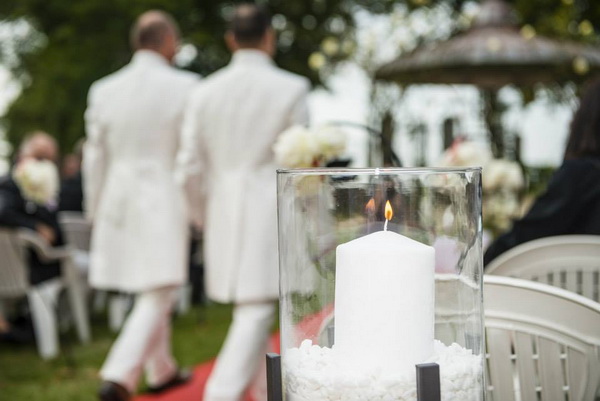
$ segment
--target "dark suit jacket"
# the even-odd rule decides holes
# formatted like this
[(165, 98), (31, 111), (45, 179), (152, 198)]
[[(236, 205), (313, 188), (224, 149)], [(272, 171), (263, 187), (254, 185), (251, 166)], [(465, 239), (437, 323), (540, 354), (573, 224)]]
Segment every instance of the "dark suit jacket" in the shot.
[[(43, 223), (53, 228), (56, 233), (56, 237), (55, 246), (64, 245), (63, 238), (58, 222), (56, 212), (52, 211), (47, 208), (25, 200), (15, 182), (9, 177), (0, 178), (0, 226), (7, 227), (24, 227), (35, 231), (37, 223)], [(56, 262), (54, 263), (42, 263), (34, 251), (29, 251), (30, 281), (33, 285), (60, 275), (60, 264)]]
[(600, 235), (600, 159), (581, 159), (565, 161), (552, 178), (545, 193), (540, 197), (536, 201), (528, 214), (520, 220), (516, 221), (511, 231), (499, 237), (487, 250), (484, 257), (484, 264), (487, 264), (502, 253), (522, 243), (540, 238), (558, 235), (579, 234)]
[(72, 211), (83, 212), (83, 200), (82, 177), (81, 172), (78, 172), (77, 174), (62, 181), (61, 186), (59, 202), (59, 211)]

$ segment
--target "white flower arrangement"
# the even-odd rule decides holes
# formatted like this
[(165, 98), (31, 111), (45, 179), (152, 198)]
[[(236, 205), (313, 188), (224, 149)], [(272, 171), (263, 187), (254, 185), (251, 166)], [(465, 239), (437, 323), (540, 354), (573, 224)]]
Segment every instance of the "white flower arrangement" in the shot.
[(483, 167), (482, 177), (483, 197), (483, 214), (484, 226), (492, 231), (496, 235), (508, 229), (512, 221), (519, 217), (520, 211), (519, 192), (525, 187), (525, 180), (521, 168), (518, 163), (504, 159), (494, 159), (489, 149), (476, 143), (468, 141), (462, 141), (455, 144), (443, 154), (439, 164), (444, 167), (458, 167), (479, 166)]
[(46, 160), (27, 159), (18, 163), (13, 172), (13, 178), (20, 190), (23, 197), (28, 201), (33, 202), (39, 205), (46, 205), (52, 202), (56, 201), (59, 189), (59, 177), (57, 168), (54, 163)]
[(323, 166), (341, 155), (346, 150), (346, 137), (344, 132), (330, 125), (324, 125), (311, 129), (299, 125), (295, 125), (284, 131), (278, 138), (273, 147), (276, 162), (280, 165), (287, 168), (297, 168), (316, 167)]
[(493, 159), (484, 165), (484, 172), (482, 181), (483, 189), (489, 191), (505, 189), (513, 191), (518, 191), (524, 187), (524, 178), (520, 167), (516, 162), (502, 159)]
[(518, 163), (504, 159), (494, 159), (490, 151), (483, 146), (474, 142), (466, 141), (462, 141), (451, 146), (442, 156), (439, 165), (443, 167), (460, 167), (479, 166), (483, 167), (482, 185), (484, 190), (488, 191), (505, 190), (517, 191), (523, 188), (525, 183), (521, 168)]
[(485, 166), (493, 157), (489, 149), (477, 143), (468, 141), (464, 141), (453, 144), (442, 156), (439, 165), (443, 167), (468, 167)]

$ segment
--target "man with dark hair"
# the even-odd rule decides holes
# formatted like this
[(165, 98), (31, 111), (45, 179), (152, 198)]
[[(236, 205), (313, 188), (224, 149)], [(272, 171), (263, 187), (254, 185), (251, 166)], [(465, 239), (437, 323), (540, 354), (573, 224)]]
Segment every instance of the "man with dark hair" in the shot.
[[(188, 203), (195, 222), (204, 226), (206, 287), (208, 297), (217, 302), (234, 304), (233, 320), (204, 394), (204, 401), (240, 401), (245, 389), (258, 372), (265, 353), (278, 299), (278, 264), (276, 210), (276, 167), (272, 147), (281, 132), (294, 124), (308, 123), (306, 98), (309, 88), (308, 80), (277, 68), (272, 59), (276, 43), (268, 14), (256, 5), (245, 4), (237, 7), (225, 40), (233, 53), (231, 64), (206, 79), (193, 93), (184, 120), (181, 149), (178, 158), (178, 172), (188, 195)], [(263, 393), (254, 395), (255, 401), (265, 400)]]
[(239, 46), (248, 47), (258, 47), (263, 39), (267, 31), (270, 31), (270, 16), (265, 8), (246, 5), (241, 5), (236, 11), (235, 18), (231, 21), (229, 31), (233, 34), (233, 38)]
[(127, 401), (135, 391), (143, 369), (151, 390), (157, 392), (185, 382), (187, 376), (179, 371), (170, 349), (170, 315), (178, 286), (186, 282), (187, 270), (188, 225), (185, 216), (183, 194), (174, 182), (173, 169), (184, 105), (197, 79), (195, 75), (174, 69), (171, 64), (178, 48), (178, 28), (170, 16), (160, 11), (149, 11), (140, 16), (131, 31), (131, 42), (135, 53), (129, 65), (93, 84), (89, 93), (86, 115), (86, 139), (83, 162), (84, 206), (88, 215), (94, 222), (90, 259), (90, 282), (93, 287), (136, 294), (135, 303), (100, 372), (103, 382), (99, 395), (102, 401)]
[(62, 163), (61, 173), (62, 179), (60, 189), (59, 202), (58, 207), (59, 211), (83, 212), (83, 186), (81, 168), (83, 145), (84, 142), (81, 138), (76, 144), (74, 148), (74, 152), (65, 156)]

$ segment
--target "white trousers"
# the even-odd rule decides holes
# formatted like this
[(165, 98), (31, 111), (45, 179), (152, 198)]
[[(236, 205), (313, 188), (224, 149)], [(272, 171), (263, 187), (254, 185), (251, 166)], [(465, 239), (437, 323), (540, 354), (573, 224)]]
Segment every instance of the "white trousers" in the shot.
[[(212, 373), (207, 382), (203, 401), (240, 401), (246, 388), (255, 377), (261, 377), (260, 382), (255, 383), (256, 387), (260, 388), (263, 393), (267, 383), (261, 383), (266, 380), (266, 374), (261, 374), (260, 370), (265, 367), (264, 361), (267, 349), (270, 331), (274, 319), (276, 307), (274, 303), (235, 305), (233, 312), (233, 320), (229, 328), (227, 336), (217, 358), (216, 364)], [(266, 393), (262, 394), (253, 394), (256, 401), (262, 401), (266, 399)]]
[(166, 287), (140, 293), (136, 295), (134, 306), (119, 335), (112, 347), (100, 373), (103, 380), (115, 382), (124, 386), (131, 393), (135, 393), (142, 371), (145, 370), (147, 383), (152, 386), (157, 386), (163, 384), (175, 374), (177, 367), (171, 352), (171, 329), (170, 316), (177, 292), (176, 287)]

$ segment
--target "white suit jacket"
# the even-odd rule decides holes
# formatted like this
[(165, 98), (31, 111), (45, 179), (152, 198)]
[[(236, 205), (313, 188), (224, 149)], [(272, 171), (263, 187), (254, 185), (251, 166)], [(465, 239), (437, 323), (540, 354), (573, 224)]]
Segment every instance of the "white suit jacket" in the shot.
[(276, 203), (276, 168), (272, 146), (280, 133), (293, 124), (306, 124), (308, 120), (306, 98), (309, 88), (309, 80), (277, 68), (266, 54), (257, 50), (240, 50), (235, 52), (229, 65), (203, 81), (193, 93), (185, 117), (181, 151), (178, 157), (178, 174), (186, 190), (191, 215), (198, 224), (203, 220), (205, 244), (205, 280), (208, 297), (219, 302), (254, 302), (277, 299), (278, 295), (278, 265)]
[(174, 167), (185, 103), (198, 77), (194, 74), (177, 70), (156, 52), (142, 50), (135, 53), (130, 64), (93, 84), (89, 92), (87, 109), (85, 114), (87, 139), (84, 151), (83, 165), (86, 212), (94, 221), (90, 265), (90, 282), (94, 287), (134, 292), (183, 283), (187, 276), (187, 223), (183, 193), (174, 178)]

